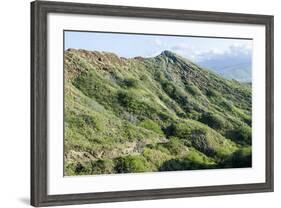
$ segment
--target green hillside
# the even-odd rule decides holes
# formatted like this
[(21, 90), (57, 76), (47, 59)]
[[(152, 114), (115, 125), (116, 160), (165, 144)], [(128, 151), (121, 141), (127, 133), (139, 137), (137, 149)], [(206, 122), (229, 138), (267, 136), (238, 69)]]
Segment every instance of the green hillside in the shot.
[(202, 68), (170, 51), (165, 51), (153, 58), (146, 58), (138, 57), (130, 59), (119, 57), (112, 53), (71, 49), (65, 51), (64, 69), (65, 83), (65, 154), (65, 175), (81, 175), (161, 171), (189, 170), (196, 169), (247, 167), (251, 167), (251, 86), (234, 81), (227, 80), (222, 77)]

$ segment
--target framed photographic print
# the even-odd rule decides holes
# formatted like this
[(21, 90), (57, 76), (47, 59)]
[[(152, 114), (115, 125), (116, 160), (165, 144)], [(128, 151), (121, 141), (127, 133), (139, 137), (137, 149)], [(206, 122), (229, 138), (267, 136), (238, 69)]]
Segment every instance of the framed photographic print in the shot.
[(135, 7), (36, 1), (31, 3), (31, 190), (31, 205), (36, 206), (44, 206), (185, 197), (228, 194), (263, 192), (273, 191), (273, 16)]

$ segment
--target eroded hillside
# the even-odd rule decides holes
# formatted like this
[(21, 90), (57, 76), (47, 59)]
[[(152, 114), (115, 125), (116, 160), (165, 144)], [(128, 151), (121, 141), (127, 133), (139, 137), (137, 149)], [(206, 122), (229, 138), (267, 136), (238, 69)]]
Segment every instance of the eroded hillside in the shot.
[(68, 49), (65, 53), (64, 67), (65, 75), (65, 175), (125, 173), (134, 172), (181, 170), (234, 167), (251, 167), (251, 86), (234, 81), (227, 80), (169, 51), (165, 51), (153, 58), (138, 57), (130, 59), (123, 58), (111, 53), (103, 52)]

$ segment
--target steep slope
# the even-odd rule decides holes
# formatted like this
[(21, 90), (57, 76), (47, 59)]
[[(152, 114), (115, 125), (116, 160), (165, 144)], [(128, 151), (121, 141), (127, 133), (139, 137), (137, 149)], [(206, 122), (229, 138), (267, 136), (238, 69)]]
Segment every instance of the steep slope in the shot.
[(138, 57), (130, 59), (121, 58), (112, 53), (69, 49), (65, 53), (64, 69), (65, 73), (65, 175), (111, 173), (178, 170), (231, 167), (246, 167), (251, 165), (251, 89), (249, 85), (227, 80), (209, 71), (202, 68), (170, 51), (164, 51), (159, 55), (153, 58), (146, 58)]

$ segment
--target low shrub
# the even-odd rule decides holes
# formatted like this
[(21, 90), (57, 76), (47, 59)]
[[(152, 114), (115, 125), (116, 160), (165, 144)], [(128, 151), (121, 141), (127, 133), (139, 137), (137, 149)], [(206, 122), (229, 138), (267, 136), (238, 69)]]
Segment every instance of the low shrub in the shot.
[(226, 121), (220, 116), (214, 113), (210, 112), (206, 112), (200, 115), (202, 116), (199, 119), (199, 121), (205, 124), (214, 129), (219, 130), (224, 128), (225, 126)]
[(168, 149), (171, 154), (171, 155), (175, 156), (183, 153), (186, 149), (184, 145), (179, 139), (175, 137), (171, 137), (168, 143), (165, 143), (163, 146)]
[(138, 86), (138, 80), (137, 80), (133, 78), (127, 78), (123, 80), (123, 84), (127, 87), (132, 88), (137, 88)]
[(252, 128), (247, 125), (242, 123), (234, 129), (227, 132), (227, 136), (231, 139), (240, 144), (245, 145), (251, 145), (252, 141)]
[(187, 84), (186, 86), (185, 84), (185, 89), (192, 95), (194, 96), (201, 95), (201, 92), (199, 88), (192, 84)]
[(164, 149), (160, 149), (162, 148), (157, 149), (145, 148), (143, 152), (143, 155), (150, 164), (151, 166), (153, 171), (157, 171), (160, 166), (166, 161), (170, 159), (171, 159), (171, 155), (169, 155), (169, 152), (164, 151), (160, 151)]
[(134, 110), (138, 109), (140, 107), (140, 103), (137, 100), (135, 95), (131, 92), (130, 92), (123, 90), (119, 90), (117, 94), (117, 98), (119, 102), (123, 107)]
[(251, 167), (252, 165), (252, 152), (250, 147), (245, 147), (240, 149), (235, 152), (222, 162), (221, 166), (223, 167), (230, 168), (234, 168)]
[(131, 156), (127, 156), (119, 158), (116, 160), (115, 171), (118, 173), (129, 173), (144, 172), (152, 170), (149, 164), (146, 159), (142, 156), (134, 155), (129, 155)]
[(217, 90), (211, 89), (207, 89), (206, 92), (206, 96), (209, 97), (219, 97), (220, 96), (219, 92), (215, 91)]
[(205, 169), (209, 169), (213, 167), (212, 166), (201, 163), (195, 162), (197, 161), (192, 161), (186, 158), (182, 159), (172, 159), (164, 162), (160, 168), (159, 167), (159, 171), (172, 171), (189, 170)]
[(107, 159), (103, 159), (103, 160), (100, 159), (96, 161), (92, 161), (92, 174), (109, 174), (114, 173), (114, 162), (111, 160)]
[(75, 163), (71, 163), (66, 165), (65, 168), (65, 175), (69, 175), (67, 176), (74, 175), (90, 175), (92, 172), (91, 168), (91, 164), (89, 163), (90, 164), (86, 163), (82, 163), (79, 162)]
[(139, 125), (140, 126), (144, 128), (155, 132), (155, 133), (162, 134), (163, 134), (163, 131), (162, 131), (160, 126), (157, 123), (150, 119), (146, 119), (142, 121), (141, 121)]

